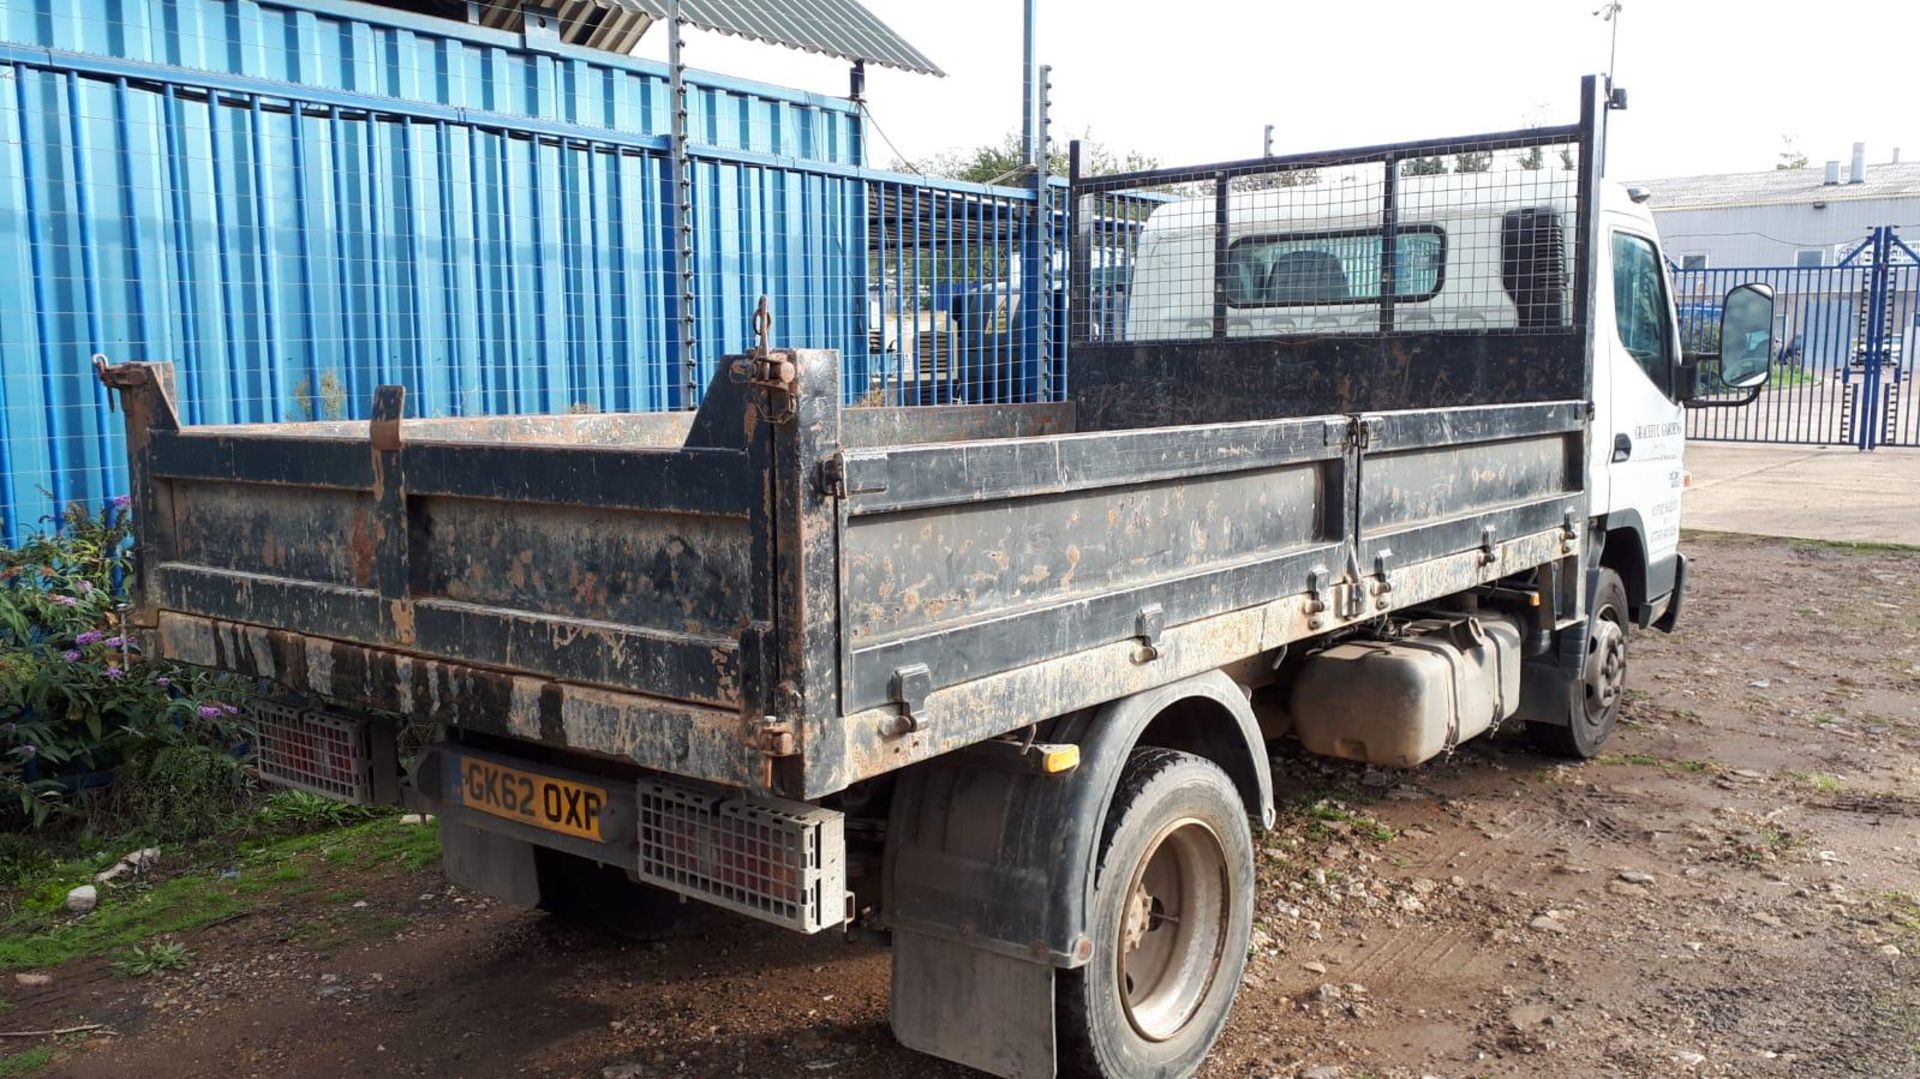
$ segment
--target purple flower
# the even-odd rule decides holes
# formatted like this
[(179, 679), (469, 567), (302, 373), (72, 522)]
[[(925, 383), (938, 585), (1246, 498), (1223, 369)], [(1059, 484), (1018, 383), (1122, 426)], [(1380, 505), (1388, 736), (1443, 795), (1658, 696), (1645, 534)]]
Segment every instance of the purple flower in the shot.
[(197, 707), (197, 713), (200, 717), (208, 719), (218, 718), (222, 714), (220, 706), (208, 704)]
[(119, 666), (108, 666), (104, 672), (107, 677), (112, 680), (118, 680), (124, 677), (125, 672)]
[(63, 595), (59, 595), (54, 598), (54, 602), (59, 606), (64, 607), (75, 607), (79, 602), (75, 597)]
[(125, 509), (131, 506), (131, 497), (127, 495), (114, 496), (110, 504), (117, 509)]
[(93, 586), (89, 581), (81, 580), (76, 583), (75, 587), (76, 591), (83, 595), (88, 594), (92, 591)]
[(62, 653), (62, 659), (70, 663), (79, 662), (82, 658), (82, 654), (76, 650), (69, 650)]
[(31, 758), (37, 755), (38, 751), (37, 746), (31, 743), (27, 743), (17, 747), (16, 752), (23, 757)]
[(87, 646), (97, 643), (102, 640), (103, 636), (102, 632), (90, 630), (82, 633), (77, 636), (75, 640), (76, 645)]
[(171, 679), (167, 676), (162, 675), (155, 678), (153, 683), (160, 688), (168, 688), (171, 684)]
[(114, 636), (105, 639), (103, 643), (108, 649), (119, 649), (126, 645), (126, 639), (121, 636)]
[(221, 704), (222, 713), (229, 716), (239, 714), (239, 709), (235, 706), (228, 704)]

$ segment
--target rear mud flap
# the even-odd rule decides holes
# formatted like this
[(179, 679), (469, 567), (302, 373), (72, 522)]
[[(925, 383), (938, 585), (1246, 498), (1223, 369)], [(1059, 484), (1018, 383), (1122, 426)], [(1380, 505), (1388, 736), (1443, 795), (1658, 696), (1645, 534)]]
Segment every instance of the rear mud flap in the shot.
[(1009, 1079), (1045, 1079), (1055, 1074), (1054, 967), (1044, 962), (1033, 962), (898, 928), (892, 935), (892, 1028), (897, 1039), (906, 1047)]
[(529, 908), (538, 905), (541, 896), (533, 844), (444, 817), (441, 822), (444, 874), (453, 885), (496, 898), (512, 905)]

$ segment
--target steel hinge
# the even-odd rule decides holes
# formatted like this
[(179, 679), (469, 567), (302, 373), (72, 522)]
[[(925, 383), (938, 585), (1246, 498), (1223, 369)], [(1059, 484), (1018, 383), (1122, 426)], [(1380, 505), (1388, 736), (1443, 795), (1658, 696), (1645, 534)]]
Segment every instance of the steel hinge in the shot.
[(821, 493), (830, 497), (843, 498), (847, 497), (847, 468), (844, 454), (837, 452), (822, 459), (817, 466), (816, 485)]
[(1309, 629), (1316, 630), (1323, 628), (1325, 621), (1325, 612), (1329, 609), (1325, 594), (1328, 578), (1328, 571), (1324, 566), (1316, 565), (1309, 572), (1305, 612), (1309, 619), (1308, 623)]
[(1376, 552), (1374, 561), (1375, 571), (1379, 581), (1374, 585), (1375, 609), (1385, 610), (1390, 604), (1390, 594), (1394, 588), (1391, 573), (1391, 562), (1393, 555), (1391, 549), (1381, 548)]
[(1139, 661), (1146, 662), (1157, 659), (1161, 656), (1160, 640), (1165, 628), (1166, 618), (1162, 604), (1155, 603), (1142, 607), (1136, 614), (1135, 635), (1143, 644), (1138, 656)]
[(793, 756), (798, 752), (795, 728), (793, 722), (776, 716), (765, 716), (761, 726), (762, 749), (766, 756), (781, 757)]
[(1344, 443), (1345, 447), (1364, 452), (1369, 448), (1373, 431), (1374, 422), (1362, 417), (1351, 417)]
[(897, 735), (919, 730), (923, 721), (927, 701), (932, 689), (931, 671), (926, 664), (912, 664), (894, 669), (889, 682), (889, 695), (892, 702), (901, 709), (891, 732)]

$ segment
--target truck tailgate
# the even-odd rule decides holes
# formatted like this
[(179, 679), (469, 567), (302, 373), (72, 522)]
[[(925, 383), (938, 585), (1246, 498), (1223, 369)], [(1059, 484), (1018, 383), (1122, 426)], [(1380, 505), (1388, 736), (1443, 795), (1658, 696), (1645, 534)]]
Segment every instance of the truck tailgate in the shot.
[[(616, 754), (646, 765), (753, 786), (765, 762), (743, 710), (746, 658), (769, 616), (766, 581), (756, 582), (753, 504), (765, 497), (766, 479), (748, 447), (561, 444), (569, 417), (527, 418), (518, 425), (486, 420), (481, 442), (435, 438), (455, 421), (409, 421), (406, 441), (399, 437), (399, 394), (384, 390), (372, 423), (179, 429), (169, 416), (137, 417), (143, 400), (128, 394), (129, 423), (141, 535), (141, 609), (164, 656), (270, 678), (300, 690), (473, 728)], [(630, 417), (687, 430), (686, 417)]]

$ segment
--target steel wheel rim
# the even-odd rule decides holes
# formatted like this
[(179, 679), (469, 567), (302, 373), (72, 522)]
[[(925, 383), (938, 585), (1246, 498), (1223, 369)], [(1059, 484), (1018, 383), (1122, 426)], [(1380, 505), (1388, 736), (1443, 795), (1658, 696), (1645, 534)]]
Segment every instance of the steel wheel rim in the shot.
[(1229, 915), (1228, 864), (1224, 846), (1210, 825), (1193, 817), (1168, 824), (1151, 842), (1130, 880), (1119, 925), (1115, 967), (1116, 987), (1127, 1020), (1141, 1037), (1162, 1042), (1180, 1033), (1198, 1011), (1220, 969)]
[(1594, 620), (1589, 639), (1584, 683), (1585, 717), (1589, 725), (1598, 725), (1618, 703), (1624, 690), (1626, 675), (1626, 641), (1624, 631), (1609, 609), (1600, 613)]

